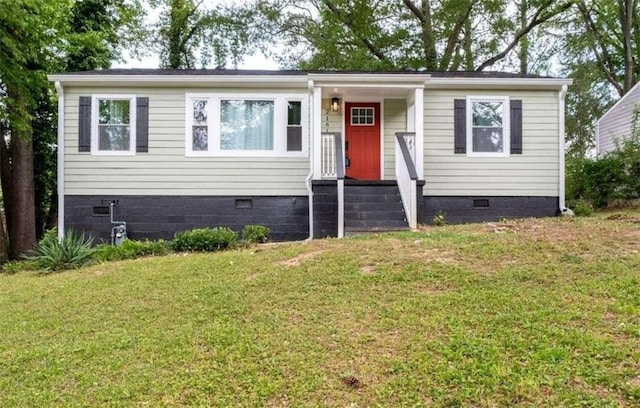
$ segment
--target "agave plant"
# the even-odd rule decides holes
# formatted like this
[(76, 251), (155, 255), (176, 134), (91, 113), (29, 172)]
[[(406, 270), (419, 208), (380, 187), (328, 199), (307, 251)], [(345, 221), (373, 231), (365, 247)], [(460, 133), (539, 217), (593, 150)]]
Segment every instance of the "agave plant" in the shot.
[(71, 230), (66, 233), (63, 238), (59, 238), (55, 229), (46, 232), (44, 236), (36, 246), (32, 253), (25, 258), (34, 262), (44, 271), (54, 271), (79, 268), (85, 265), (91, 261), (95, 250), (92, 246), (93, 241), (92, 237), (81, 234)]

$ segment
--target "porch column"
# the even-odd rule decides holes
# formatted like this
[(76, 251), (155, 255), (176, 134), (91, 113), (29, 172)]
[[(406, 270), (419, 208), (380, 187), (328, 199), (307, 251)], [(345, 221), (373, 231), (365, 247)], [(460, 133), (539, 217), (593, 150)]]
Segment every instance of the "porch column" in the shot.
[(321, 136), (322, 128), (322, 88), (317, 86), (313, 88), (313, 99), (312, 108), (313, 112), (312, 116), (313, 120), (312, 121), (310, 134), (312, 139), (313, 147), (312, 151), (314, 156), (311, 159), (313, 163), (313, 179), (321, 179), (322, 175), (321, 164), (321, 144), (322, 134)]
[(424, 180), (424, 105), (424, 88), (416, 88), (414, 92), (414, 99), (413, 103), (414, 113), (413, 117), (414, 121), (415, 142), (416, 158), (415, 168), (419, 180)]

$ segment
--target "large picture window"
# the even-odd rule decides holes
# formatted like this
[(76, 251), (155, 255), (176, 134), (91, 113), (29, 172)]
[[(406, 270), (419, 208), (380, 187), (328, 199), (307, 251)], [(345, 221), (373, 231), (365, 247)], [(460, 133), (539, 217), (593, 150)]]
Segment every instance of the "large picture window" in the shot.
[(93, 127), (92, 136), (93, 140), (91, 144), (93, 153), (96, 154), (135, 154), (135, 125), (136, 107), (134, 96), (113, 96), (94, 96), (92, 102), (93, 106), (92, 127)]
[(246, 100), (220, 100), (220, 150), (257, 150), (272, 151), (274, 148), (274, 101)]
[(507, 156), (509, 152), (509, 100), (505, 97), (468, 97), (467, 102), (467, 154), (470, 156), (487, 156), (492, 157)]
[(307, 142), (306, 133), (308, 126), (305, 114), (306, 102), (302, 96), (282, 95), (261, 95), (227, 94), (201, 95), (187, 94), (186, 154), (190, 156), (212, 155), (225, 156), (300, 156), (305, 154)]

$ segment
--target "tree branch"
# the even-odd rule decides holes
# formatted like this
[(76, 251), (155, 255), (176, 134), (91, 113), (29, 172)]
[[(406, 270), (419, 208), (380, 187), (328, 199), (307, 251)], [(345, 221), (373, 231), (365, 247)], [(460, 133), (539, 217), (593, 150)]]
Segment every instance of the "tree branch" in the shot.
[(404, 3), (411, 11), (420, 21), (422, 24), (426, 23), (427, 19), (426, 15), (417, 7), (413, 1), (409, 0), (403, 0)]
[(458, 43), (460, 33), (468, 20), (474, 5), (474, 2), (471, 2), (467, 8), (461, 13), (452, 30), (447, 41), (447, 45), (444, 52), (443, 52), (439, 66), (439, 70), (443, 71), (447, 70), (453, 54), (456, 48), (456, 44)]
[(528, 34), (531, 30), (539, 25), (544, 23), (555, 16), (567, 10), (574, 4), (575, 0), (571, 0), (562, 4), (549, 13), (544, 14), (546, 10), (554, 1), (548, 1), (539, 7), (531, 21), (526, 26), (521, 28), (515, 35), (513, 39), (504, 50), (485, 61), (476, 68), (476, 71), (480, 71), (492, 65), (506, 56), (511, 50), (517, 46), (522, 37)]
[(370, 41), (359, 34), (354, 25), (350, 19), (345, 17), (342, 12), (335, 7), (331, 1), (327, 0), (323, 0), (322, 3), (329, 8), (330, 11), (343, 22), (344, 25), (353, 33), (355, 37), (365, 45), (369, 51), (373, 54), (381, 61), (387, 62), (391, 63), (387, 56), (380, 50)]
[[(600, 34), (596, 26), (584, 1), (580, 1), (577, 5), (585, 21), (587, 30), (594, 38), (594, 41), (589, 42), (596, 58), (597, 63), (603, 73), (609, 82), (622, 97), (623, 94), (623, 89), (620, 84), (617, 76), (613, 67), (613, 61), (604, 44), (604, 40)], [(602, 52), (598, 51), (597, 45), (599, 45)]]

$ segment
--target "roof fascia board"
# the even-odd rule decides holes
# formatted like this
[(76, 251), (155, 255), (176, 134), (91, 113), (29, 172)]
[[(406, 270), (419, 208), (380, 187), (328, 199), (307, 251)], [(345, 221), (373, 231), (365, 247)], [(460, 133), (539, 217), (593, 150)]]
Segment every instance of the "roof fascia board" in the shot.
[(349, 84), (356, 86), (364, 84), (378, 85), (382, 82), (388, 84), (399, 84), (417, 86), (424, 86), (425, 82), (429, 81), (431, 76), (427, 74), (395, 74), (373, 73), (354, 73), (334, 74), (329, 73), (325, 74), (308, 74), (308, 78), (319, 86), (335, 86), (333, 85), (343, 86)]
[(639, 82), (635, 85), (624, 95), (610, 108), (597, 120), (596, 124), (599, 125), (600, 122), (607, 116), (618, 106), (624, 103), (629, 96), (640, 87), (640, 82)]
[(268, 84), (278, 85), (285, 84), (302, 85), (306, 87), (308, 80), (306, 75), (79, 75), (55, 74), (47, 76), (49, 80), (64, 83), (86, 83), (90, 84), (95, 83), (130, 83), (137, 84), (152, 83), (157, 85), (158, 83), (171, 84), (191, 84), (195, 83), (202, 84), (238, 84), (245, 83)]
[(442, 88), (447, 88), (453, 86), (485, 88), (490, 88), (494, 89), (503, 88), (523, 87), (540, 88), (544, 87), (548, 88), (559, 89), (566, 85), (567, 86), (573, 83), (573, 79), (547, 78), (457, 78), (453, 77), (445, 78), (432, 78), (426, 82), (425, 87), (433, 89)]

